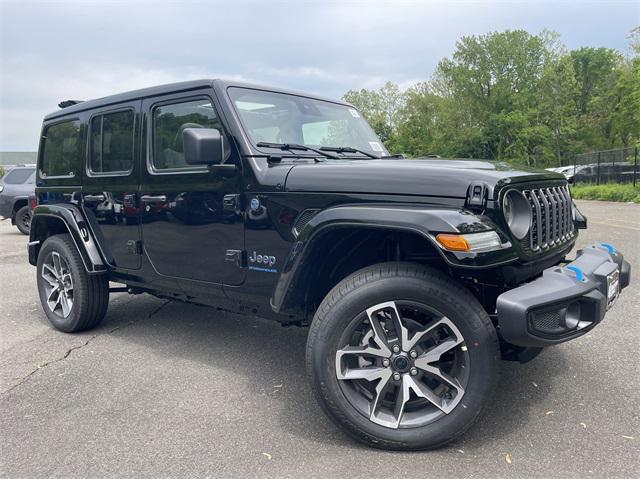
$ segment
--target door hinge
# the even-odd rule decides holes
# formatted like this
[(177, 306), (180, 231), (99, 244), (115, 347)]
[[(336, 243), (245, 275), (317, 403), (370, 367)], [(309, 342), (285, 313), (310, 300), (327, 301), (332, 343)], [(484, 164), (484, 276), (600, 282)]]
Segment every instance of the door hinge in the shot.
[(242, 250), (226, 250), (225, 255), (225, 261), (237, 263), (235, 264), (239, 267), (246, 267), (246, 251)]
[(130, 254), (135, 254), (142, 255), (143, 251), (143, 241), (141, 240), (128, 240), (127, 243), (127, 252)]

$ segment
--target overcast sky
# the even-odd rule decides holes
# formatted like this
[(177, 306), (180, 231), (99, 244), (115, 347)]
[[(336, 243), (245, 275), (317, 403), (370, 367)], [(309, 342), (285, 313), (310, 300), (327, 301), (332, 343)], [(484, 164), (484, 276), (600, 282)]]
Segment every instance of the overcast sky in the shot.
[(56, 110), (61, 99), (89, 99), (141, 87), (188, 79), (213, 77), (234, 78), (306, 91), (337, 98), (349, 89), (376, 88), (389, 79), (404, 87), (430, 77), (439, 59), (451, 55), (460, 36), (521, 27), (535, 34), (545, 28), (559, 32), (566, 47), (604, 46), (626, 51), (628, 31), (640, 24), (640, 1), (514, 1), (438, 2), (316, 1), (224, 1), (127, 1), (41, 2), (0, 0), (0, 151), (35, 151), (43, 114)]

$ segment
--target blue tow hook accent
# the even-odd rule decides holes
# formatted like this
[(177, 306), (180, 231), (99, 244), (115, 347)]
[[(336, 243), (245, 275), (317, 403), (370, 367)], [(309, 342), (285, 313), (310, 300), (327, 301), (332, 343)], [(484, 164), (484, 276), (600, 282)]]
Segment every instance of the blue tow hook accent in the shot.
[(605, 248), (611, 254), (616, 254), (616, 248), (612, 245), (608, 243), (601, 243), (601, 246)]
[(571, 265), (572, 266), (568, 266), (564, 269), (570, 270), (574, 272), (576, 276), (576, 279), (580, 281), (584, 281), (585, 276), (583, 272), (579, 267)]

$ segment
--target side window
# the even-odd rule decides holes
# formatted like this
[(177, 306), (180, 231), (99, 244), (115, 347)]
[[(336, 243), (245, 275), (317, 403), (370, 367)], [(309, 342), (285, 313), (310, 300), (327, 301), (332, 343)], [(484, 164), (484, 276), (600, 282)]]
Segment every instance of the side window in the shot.
[(45, 129), (44, 138), (44, 144), (41, 162), (41, 171), (44, 176), (72, 176), (74, 171), (77, 171), (82, 162), (82, 141), (80, 123), (77, 119), (52, 125)]
[[(24, 184), (33, 177), (34, 170), (30, 169), (21, 168), (17, 168), (10, 171), (4, 178), (4, 184)], [(29, 183), (33, 183), (33, 181), (29, 181)]]
[(132, 110), (110, 113), (94, 117), (91, 121), (90, 140), (91, 149), (89, 165), (90, 171), (95, 174), (114, 173), (126, 174), (132, 170), (134, 158), (134, 122), (135, 118)]
[[(211, 102), (208, 98), (164, 105), (155, 107), (152, 114), (153, 166), (155, 170), (194, 169), (193, 165), (189, 165), (184, 161), (183, 132), (186, 128), (214, 128), (223, 131), (222, 126)], [(223, 140), (226, 151), (229, 143)], [(197, 169), (206, 170), (206, 168), (197, 167)], [(225, 151), (225, 157), (229, 152)]]

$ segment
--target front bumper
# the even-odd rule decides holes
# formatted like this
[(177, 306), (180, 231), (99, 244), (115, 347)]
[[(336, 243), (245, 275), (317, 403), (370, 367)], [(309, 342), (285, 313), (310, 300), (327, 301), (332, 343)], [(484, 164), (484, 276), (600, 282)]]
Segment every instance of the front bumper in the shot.
[(524, 285), (501, 294), (497, 299), (497, 314), (500, 334), (507, 343), (525, 347), (541, 347), (559, 343), (579, 337), (594, 328), (604, 317), (607, 310), (615, 303), (621, 290), (630, 284), (630, 264), (609, 244), (596, 243), (578, 252), (576, 259), (567, 265), (551, 267), (543, 271), (542, 277)]

